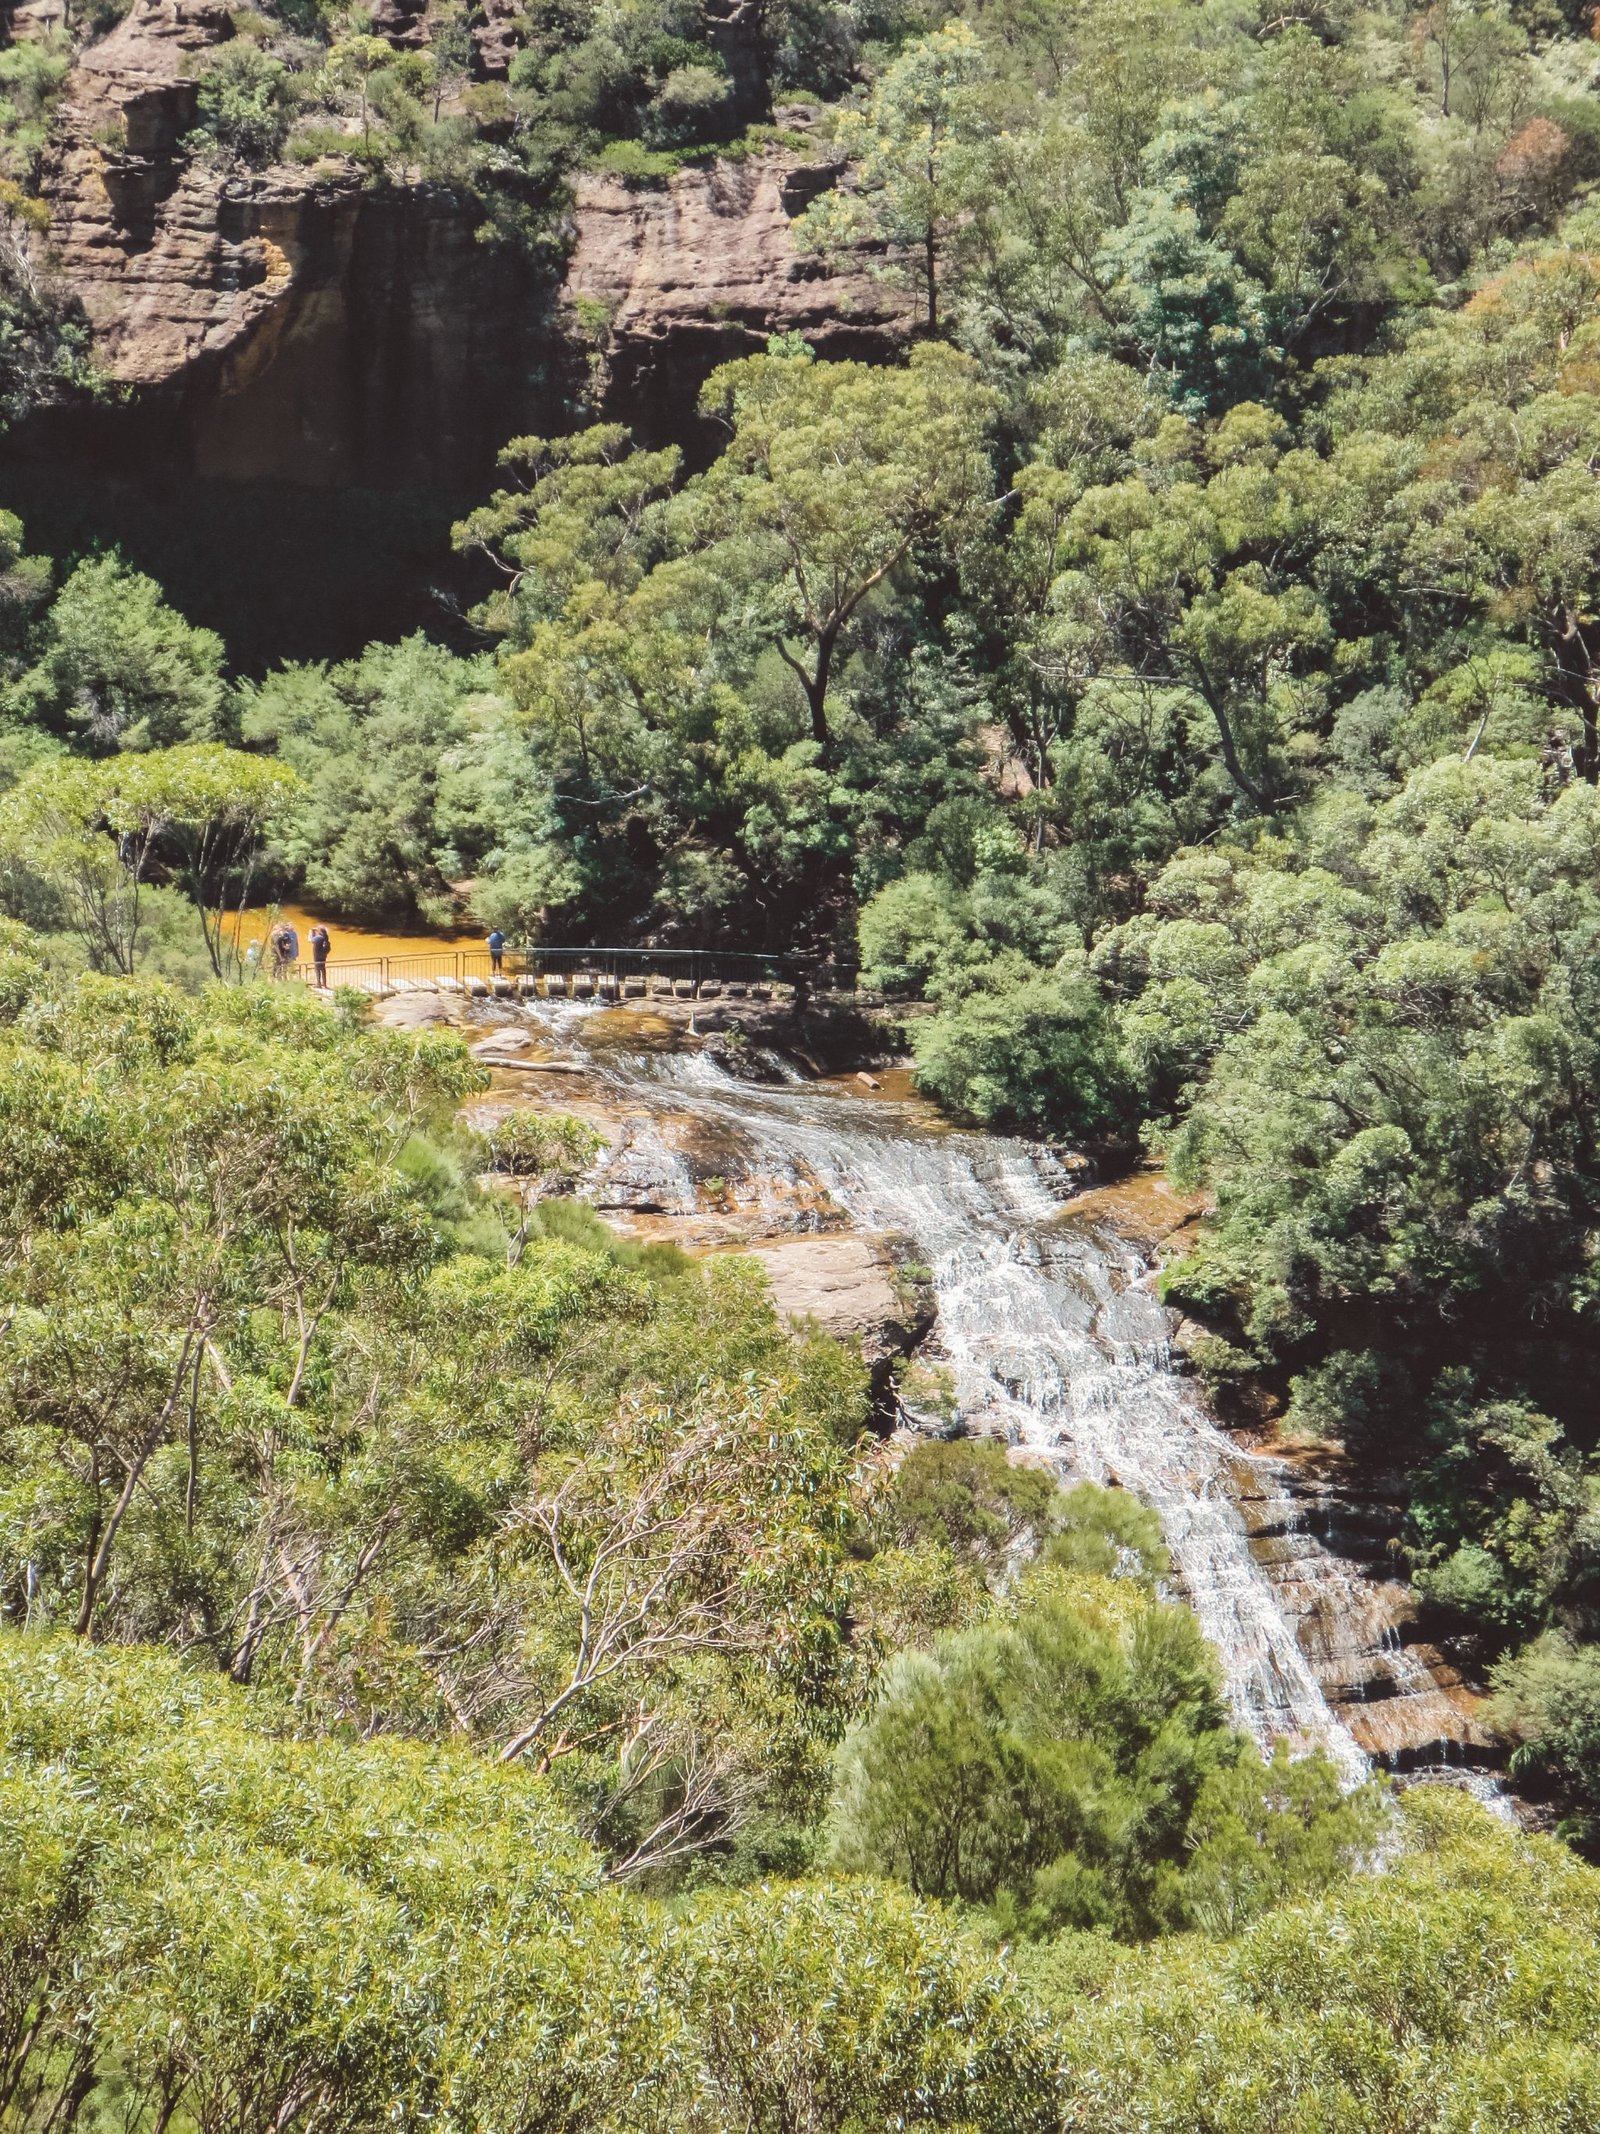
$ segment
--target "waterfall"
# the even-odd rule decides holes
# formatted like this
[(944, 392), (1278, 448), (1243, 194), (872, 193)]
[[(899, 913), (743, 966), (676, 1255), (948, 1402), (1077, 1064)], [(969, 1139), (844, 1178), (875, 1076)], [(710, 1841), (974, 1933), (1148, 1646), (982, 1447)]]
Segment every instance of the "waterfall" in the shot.
[(601, 1208), (638, 1175), (675, 1181), (657, 1206), (682, 1207), (689, 1176), (673, 1126), (688, 1116), (744, 1174), (739, 1204), (791, 1220), (800, 1187), (820, 1188), (857, 1228), (906, 1236), (931, 1272), (938, 1314), (931, 1352), (952, 1373), (961, 1417), (1054, 1465), (1065, 1480), (1084, 1478), (1126, 1486), (1159, 1512), (1179, 1588), (1219, 1653), (1235, 1720), (1261, 1741), (1323, 1746), (1352, 1782), (1377, 1758), (1397, 1766), (1437, 1766), (1480, 1741), (1460, 1690), (1401, 1639), (1407, 1595), (1312, 1530), (1301, 1485), (1284, 1459), (1243, 1448), (1214, 1422), (1171, 1358), (1169, 1315), (1151, 1292), (1147, 1262), (1107, 1225), (1073, 1217), (1074, 1177), (1050, 1151), (1012, 1138), (949, 1129), (915, 1106), (864, 1100), (804, 1082), (738, 1081), (703, 1051), (628, 1053), (583, 1043), (593, 1008), (539, 1005), (526, 1010), (588, 1075), (587, 1085), (624, 1128), (589, 1190)]

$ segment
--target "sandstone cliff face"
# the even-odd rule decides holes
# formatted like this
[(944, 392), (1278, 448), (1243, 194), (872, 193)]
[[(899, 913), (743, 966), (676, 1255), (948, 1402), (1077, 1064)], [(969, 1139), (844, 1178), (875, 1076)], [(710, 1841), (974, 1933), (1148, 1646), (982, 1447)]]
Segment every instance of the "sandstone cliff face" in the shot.
[[(92, 327), (98, 361), (127, 392), (104, 407), (48, 410), (0, 442), (0, 500), (23, 515), (37, 544), (62, 557), (111, 540), (195, 620), (224, 631), (234, 658), (253, 670), (281, 658), (340, 658), (420, 626), (466, 646), (477, 641), (462, 619), (487, 588), (474, 559), (451, 555), (450, 525), (490, 488), (496, 451), (513, 435), (569, 429), (594, 406), (706, 461), (718, 442), (693, 416), (698, 387), (713, 365), (795, 327), (829, 355), (887, 354), (903, 329), (900, 303), (865, 271), (830, 277), (792, 251), (788, 220), (833, 174), (788, 150), (682, 174), (659, 189), (585, 180), (573, 213), (567, 287), (511, 250), (477, 242), (478, 205), (445, 187), (370, 186), (342, 159), (257, 173), (206, 165), (182, 152), (196, 115), (192, 70), (233, 29), (222, 0), (138, 0), (116, 31), (82, 53), (62, 103), (44, 178), (58, 275)], [(61, 0), (20, 0), (9, 19), (19, 37), (58, 18)], [(398, 41), (411, 0), (376, 0)], [(731, 34), (743, 34), (749, 0), (723, 0)], [(510, 19), (516, 0), (490, 0), (484, 30)], [(606, 321), (592, 381), (595, 318)]]
[[(250, 175), (190, 161), (179, 145), (195, 120), (191, 72), (199, 54), (232, 33), (223, 0), (138, 0), (122, 24), (82, 55), (65, 96), (45, 179), (59, 276), (90, 322), (100, 363), (135, 395), (125, 429), (144, 431), (147, 452), (198, 477), (328, 487), (471, 489), (485, 482), (498, 445), (521, 430), (568, 427), (580, 366), (564, 334), (556, 290), (516, 254), (475, 241), (476, 206), (443, 187), (370, 187), (341, 162)], [(685, 171), (657, 190), (594, 178), (579, 185), (566, 293), (595, 300), (609, 320), (600, 385), (604, 408), (652, 439), (684, 435), (700, 382), (716, 363), (796, 327), (828, 355), (883, 354), (904, 327), (903, 306), (865, 273), (830, 276), (792, 250), (788, 219), (834, 175), (776, 149), (738, 164)]]
[(567, 270), (567, 296), (600, 305), (607, 319), (600, 390), (602, 408), (651, 443), (682, 438), (700, 386), (716, 364), (760, 349), (771, 334), (798, 331), (825, 357), (882, 358), (904, 337), (910, 324), (907, 299), (870, 274), (868, 260), (846, 273), (831, 273), (793, 247), (790, 220), (838, 177), (837, 167), (808, 161), (792, 151), (776, 149), (741, 161), (680, 172), (660, 188), (634, 189), (615, 179), (590, 176), (578, 185), (575, 243)]
[(522, 260), (476, 243), (473, 204), (433, 186), (365, 188), (354, 169), (338, 164), (254, 174), (222, 171), (186, 159), (178, 145), (193, 122), (194, 90), (181, 71), (197, 52), (231, 32), (219, 0), (141, 0), (113, 33), (84, 54), (67, 92), (45, 181), (58, 275), (91, 323), (99, 362), (137, 397), (130, 419), (164, 460), (201, 477), (330, 486), (466, 488), (481, 480), (500, 442), (540, 413), (541, 360), (550, 352), (552, 292)]
[(142, 0), (107, 38), (83, 52), (66, 89), (43, 181), (52, 216), (50, 239), (61, 279), (85, 310), (101, 362), (119, 381), (138, 386), (165, 382), (211, 349), (219, 352), (249, 329), (281, 292), (288, 275), (282, 251), (248, 241), (244, 228), (222, 235), (222, 189), (211, 176), (189, 167), (177, 145), (194, 120), (195, 92), (183, 71), (200, 52), (231, 34), (226, 11), (216, 0)]

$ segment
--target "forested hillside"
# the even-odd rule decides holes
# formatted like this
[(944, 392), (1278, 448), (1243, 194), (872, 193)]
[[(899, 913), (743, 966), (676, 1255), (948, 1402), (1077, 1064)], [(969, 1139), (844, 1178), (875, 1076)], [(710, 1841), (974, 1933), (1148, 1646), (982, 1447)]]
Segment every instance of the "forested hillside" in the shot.
[[(384, 272), (424, 279), (430, 346), (512, 313), (538, 433), (504, 438), (407, 633), (323, 663), (261, 654), (266, 592), (208, 530), (203, 626), (102, 529), (57, 545), (0, 510), (0, 2004), (0, 2122), (36, 2134), (328, 2134), (407, 2124), (498, 2130), (1160, 2129), (1165, 2134), (1600, 2128), (1595, 1980), (1600, 1744), (1600, 18), (1574, 0), (993, 0), (993, 4), (274, 0), (257, 8), (27, 0), (0, 45), (0, 410), (21, 465), (201, 403), (214, 430), (340, 304), (344, 352), (273, 403), (314, 449), (327, 400), (408, 368), (328, 267), (290, 330), (267, 307), (371, 207), (399, 230)], [(959, 1435), (937, 1361), (882, 1370), (778, 1307), (755, 1260), (621, 1235), (572, 1195), (600, 1148), (593, 1122), (537, 1102), (478, 1118), (490, 1074), (457, 1030), (380, 1027), (359, 995), (259, 985), (238, 914), (290, 898), (346, 926), (500, 929), (512, 944), (760, 951), (907, 1057), (947, 1121), (1082, 1152), (1108, 1177), (1153, 1161), (1196, 1210), (1159, 1274), (1213, 1409), (1389, 1509), (1381, 1546), (1549, 1835), (1530, 1837), (1445, 1788), (1356, 1784), (1321, 1750), (1251, 1740), (1148, 1508)], [(781, 329), (781, 305), (664, 326), (652, 398), (631, 408), (610, 314), (564, 277), (602, 182), (648, 232), (781, 199), (780, 291), (882, 290), (870, 362)], [(201, 226), (181, 363), (141, 386), (85, 293), (86, 258), (128, 268)]]

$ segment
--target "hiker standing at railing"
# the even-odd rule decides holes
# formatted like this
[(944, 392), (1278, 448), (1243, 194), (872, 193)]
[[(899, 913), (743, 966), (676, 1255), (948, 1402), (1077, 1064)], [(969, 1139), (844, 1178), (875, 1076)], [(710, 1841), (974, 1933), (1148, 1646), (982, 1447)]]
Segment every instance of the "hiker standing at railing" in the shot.
[(315, 983), (320, 990), (328, 987), (327, 967), (331, 946), (331, 940), (328, 930), (320, 922), (311, 928), (308, 937), (314, 963)]
[(492, 975), (497, 977), (502, 974), (502, 963), (505, 937), (500, 929), (492, 928), (487, 935), (487, 946), (490, 958)]
[(272, 931), (270, 938), (273, 960), (272, 977), (281, 982), (288, 978), (299, 956), (299, 940), (295, 928), (286, 922), (280, 922)]

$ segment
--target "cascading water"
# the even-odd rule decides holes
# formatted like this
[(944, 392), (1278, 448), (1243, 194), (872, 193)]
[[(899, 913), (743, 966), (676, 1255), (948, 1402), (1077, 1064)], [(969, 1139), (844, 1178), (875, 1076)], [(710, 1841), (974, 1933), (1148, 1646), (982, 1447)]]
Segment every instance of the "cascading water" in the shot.
[(1396, 1634), (1405, 1595), (1311, 1532), (1285, 1461), (1244, 1451), (1212, 1421), (1172, 1363), (1168, 1315), (1150, 1293), (1142, 1256), (1107, 1226), (1072, 1219), (1073, 1178), (1047, 1150), (1002, 1137), (936, 1129), (916, 1107), (856, 1100), (803, 1082), (775, 1086), (737, 1080), (703, 1052), (630, 1053), (583, 1044), (589, 1010), (540, 1006), (526, 1010), (586, 1073), (608, 1116), (623, 1122), (592, 1189), (599, 1205), (641, 1176), (659, 1181), (654, 1206), (680, 1210), (694, 1187), (670, 1126), (689, 1114), (743, 1174), (740, 1202), (791, 1223), (801, 1183), (822, 1190), (862, 1230), (908, 1236), (931, 1270), (939, 1315), (933, 1342), (953, 1377), (962, 1418), (1054, 1461), (1065, 1476), (1117, 1481), (1159, 1511), (1182, 1591), (1220, 1653), (1233, 1712), (1262, 1742), (1322, 1743), (1351, 1780), (1367, 1769), (1369, 1753), (1395, 1763), (1441, 1764), (1477, 1738), (1466, 1702)]

